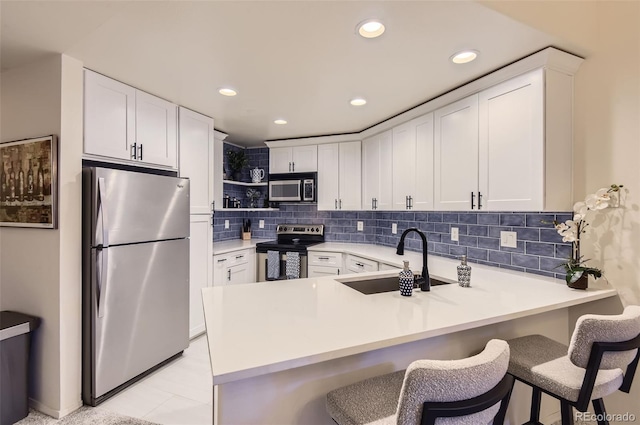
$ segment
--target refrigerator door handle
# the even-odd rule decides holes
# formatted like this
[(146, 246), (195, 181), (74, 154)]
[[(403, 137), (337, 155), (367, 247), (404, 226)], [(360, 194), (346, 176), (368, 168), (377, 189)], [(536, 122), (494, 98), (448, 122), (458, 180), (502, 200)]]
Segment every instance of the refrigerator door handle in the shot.
[[(95, 254), (100, 257), (100, 266), (101, 267), (96, 267), (96, 305), (98, 317), (100, 318), (104, 317), (106, 298), (108, 263), (108, 249), (98, 249)], [(97, 260), (95, 265), (97, 266)]]
[(99, 210), (100, 212), (99, 217), (101, 217), (102, 243), (103, 247), (109, 247), (109, 238), (107, 213), (105, 180), (103, 177), (99, 178), (98, 179)]

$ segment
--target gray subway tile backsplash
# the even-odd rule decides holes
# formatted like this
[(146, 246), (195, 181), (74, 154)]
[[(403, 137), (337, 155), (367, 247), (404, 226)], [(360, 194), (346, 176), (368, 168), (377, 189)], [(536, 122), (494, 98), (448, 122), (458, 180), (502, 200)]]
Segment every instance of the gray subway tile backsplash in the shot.
[[(421, 212), (359, 211), (317, 211), (316, 205), (302, 204), (282, 204), (279, 211), (218, 211), (214, 217), (214, 242), (239, 238), (243, 219), (251, 218), (253, 227), (253, 238), (274, 239), (277, 224), (282, 222), (297, 223), (313, 222), (326, 225), (326, 241), (355, 242), (364, 242), (393, 247), (398, 243), (402, 232), (410, 227), (416, 227), (427, 235), (429, 254), (458, 259), (462, 255), (467, 255), (470, 262), (564, 279), (564, 271), (561, 265), (571, 254), (571, 243), (563, 243), (553, 226), (553, 220), (563, 221), (571, 217), (571, 213), (525, 212)], [(517, 233), (517, 248), (500, 247), (500, 231), (513, 231)], [(408, 236), (405, 246), (407, 250), (420, 251), (422, 241), (413, 233)], [(459, 241), (451, 241), (451, 227), (458, 227)], [(357, 231), (357, 221), (363, 221), (365, 231)], [(391, 234), (391, 225), (397, 223), (399, 233)], [(265, 219), (265, 229), (258, 229), (259, 219)], [(230, 229), (224, 229), (224, 219), (230, 220)]]

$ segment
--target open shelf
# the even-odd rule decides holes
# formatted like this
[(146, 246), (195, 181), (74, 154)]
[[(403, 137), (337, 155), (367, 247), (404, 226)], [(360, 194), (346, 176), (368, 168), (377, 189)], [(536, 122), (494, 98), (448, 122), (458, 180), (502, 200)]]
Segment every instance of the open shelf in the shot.
[(260, 186), (267, 186), (268, 182), (261, 182), (257, 183), (249, 182), (245, 182), (230, 180), (223, 180), (224, 185), (225, 184), (229, 184), (241, 186), (255, 186), (253, 187)]
[(214, 211), (279, 211), (279, 208), (219, 208), (221, 209), (217, 209)]

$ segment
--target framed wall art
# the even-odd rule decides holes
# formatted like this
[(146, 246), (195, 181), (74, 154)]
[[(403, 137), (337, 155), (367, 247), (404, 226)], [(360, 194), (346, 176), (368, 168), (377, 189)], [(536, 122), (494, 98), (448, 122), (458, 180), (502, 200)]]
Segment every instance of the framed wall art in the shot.
[(45, 228), (52, 229), (57, 228), (57, 139), (55, 135), (9, 142), (0, 144), (0, 226)]

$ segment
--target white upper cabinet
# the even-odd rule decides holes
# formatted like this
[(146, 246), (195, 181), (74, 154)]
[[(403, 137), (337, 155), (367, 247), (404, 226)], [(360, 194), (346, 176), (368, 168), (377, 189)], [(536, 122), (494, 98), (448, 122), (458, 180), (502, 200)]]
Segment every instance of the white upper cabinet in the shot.
[(361, 141), (319, 145), (317, 149), (318, 176), (317, 181), (318, 210), (357, 210), (361, 209), (362, 198), (361, 187)]
[(362, 145), (362, 178), (363, 194), (362, 207), (366, 210), (388, 210), (392, 209), (392, 200), (393, 156), (392, 131), (390, 130), (363, 140)]
[(435, 111), (434, 116), (435, 123), (434, 194), (434, 209), (439, 210), (464, 210), (477, 209), (478, 153), (478, 95), (473, 95), (453, 103)]
[(433, 136), (433, 114), (431, 113), (412, 120), (393, 129), (392, 155), (393, 159), (393, 173), (392, 182), (393, 204), (392, 208), (396, 210), (428, 210), (433, 208), (433, 153), (434, 147)]
[(84, 152), (96, 155), (126, 160), (133, 159), (132, 148), (135, 141), (135, 98), (136, 92), (134, 88), (85, 69), (84, 94)]
[(538, 69), (501, 83), (435, 111), (435, 210), (537, 211), (544, 210), (562, 210), (571, 207), (572, 78), (558, 71)]
[(180, 107), (179, 116), (180, 176), (190, 178), (190, 214), (210, 214), (213, 208), (214, 158), (214, 120), (208, 117), (184, 108)]
[(316, 145), (306, 145), (304, 146), (273, 148), (269, 148), (269, 172), (273, 173), (316, 172), (318, 169), (318, 153)]
[(165, 100), (137, 90), (136, 95), (136, 140), (138, 151), (138, 160), (147, 163), (162, 165), (176, 168), (177, 164), (177, 106)]
[(177, 169), (177, 105), (171, 103), (99, 74), (85, 69), (84, 118), (84, 155), (90, 158), (95, 157), (107, 161), (131, 163)]
[(543, 76), (542, 69), (510, 80), (480, 93), (479, 98), (479, 175), (478, 190), (481, 196), (482, 209), (507, 211), (514, 210), (539, 210), (544, 208), (544, 145)]

